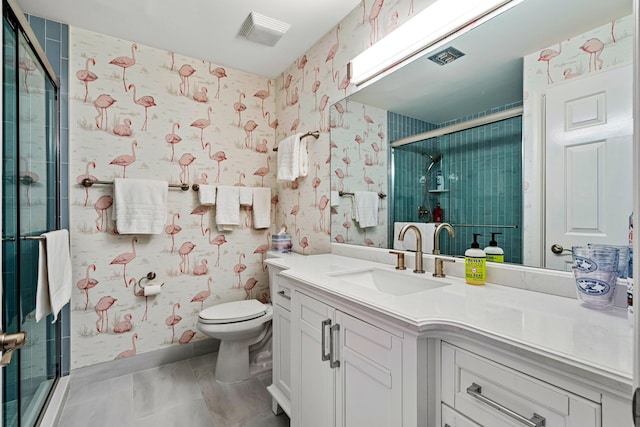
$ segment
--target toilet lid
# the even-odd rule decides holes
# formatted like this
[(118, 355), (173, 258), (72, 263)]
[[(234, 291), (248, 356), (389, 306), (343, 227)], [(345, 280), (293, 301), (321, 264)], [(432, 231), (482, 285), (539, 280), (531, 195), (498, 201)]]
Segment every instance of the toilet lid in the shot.
[(216, 324), (229, 323), (244, 321), (260, 317), (266, 313), (266, 306), (255, 299), (249, 300), (237, 301), (220, 304), (206, 309), (200, 312), (199, 319), (204, 323)]

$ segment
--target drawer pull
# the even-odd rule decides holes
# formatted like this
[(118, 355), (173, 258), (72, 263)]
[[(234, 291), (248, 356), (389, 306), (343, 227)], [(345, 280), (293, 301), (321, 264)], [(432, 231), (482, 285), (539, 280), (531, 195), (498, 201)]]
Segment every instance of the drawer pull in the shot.
[(288, 295), (286, 295), (284, 290), (280, 290), (282, 291), (278, 291), (277, 294), (288, 300), (291, 300), (291, 297)]
[(330, 357), (331, 349), (329, 354), (325, 353), (326, 345), (326, 327), (331, 325), (332, 322), (331, 319), (327, 319), (323, 321), (322, 320), (321, 327), (322, 331), (321, 332), (321, 359), (322, 361), (326, 361), (330, 360), (331, 355)]
[(544, 417), (534, 413), (532, 417), (529, 419), (517, 413), (494, 401), (481, 394), (482, 388), (473, 382), (466, 390), (468, 394), (491, 407), (518, 421), (528, 427), (545, 427), (546, 421)]
[[(340, 367), (340, 361), (335, 358), (334, 347), (334, 342), (337, 336), (339, 339), (339, 335), (340, 325), (336, 324), (330, 327), (330, 367), (331, 369), (335, 368)], [(337, 334), (334, 338), (334, 331)]]

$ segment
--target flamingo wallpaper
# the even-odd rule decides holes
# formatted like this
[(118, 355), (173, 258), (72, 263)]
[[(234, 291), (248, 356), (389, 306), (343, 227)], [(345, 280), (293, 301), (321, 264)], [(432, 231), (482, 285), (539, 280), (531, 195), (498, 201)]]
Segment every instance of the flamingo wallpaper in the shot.
[[(71, 367), (76, 368), (204, 339), (196, 329), (197, 315), (201, 308), (228, 301), (249, 298), (268, 298), (267, 275), (262, 263), (270, 235), (284, 225), (294, 237), (293, 251), (306, 254), (330, 252), (331, 213), (329, 206), (331, 183), (330, 157), (344, 155), (330, 147), (330, 107), (354, 90), (346, 76), (347, 62), (429, 4), (431, 0), (365, 0), (277, 78), (273, 80), (191, 58), (77, 28), (70, 29), (70, 177), (73, 184), (70, 193), (72, 253), (76, 287), (71, 304)], [(173, 183), (202, 182), (272, 188), (272, 230), (253, 230), (250, 212), (243, 213), (244, 225), (232, 232), (218, 233), (209, 209), (198, 204), (197, 193), (171, 190), (164, 235), (118, 235), (112, 221), (112, 187), (95, 185), (87, 190), (76, 184), (84, 178), (110, 180), (118, 177), (161, 179)], [(283, 138), (294, 133), (320, 130), (320, 139), (309, 141), (310, 175), (291, 183), (276, 183), (274, 146)], [(386, 148), (382, 146), (387, 123), (383, 114), (366, 110), (375, 123), (368, 125), (369, 135), (347, 150), (355, 156), (360, 145), (363, 166), (353, 166), (353, 179), (366, 185), (365, 174), (374, 180), (371, 189), (387, 192), (381, 185)], [(161, 295), (144, 298), (136, 282), (152, 270), (164, 284)], [(379, 161), (371, 175), (365, 161), (378, 153)], [(354, 117), (364, 111), (347, 109)], [(379, 152), (371, 145), (377, 141)]]
[(540, 265), (538, 245), (532, 242), (539, 240), (540, 216), (535, 207), (541, 206), (542, 189), (538, 185), (539, 157), (537, 153), (539, 149), (539, 136), (536, 131), (533, 117), (539, 110), (540, 95), (548, 86), (560, 83), (565, 80), (605, 70), (611, 67), (633, 63), (633, 24), (632, 15), (618, 19), (612, 19), (610, 23), (566, 40), (559, 41), (556, 45), (547, 47), (524, 57), (523, 96), (524, 112), (523, 116), (524, 184), (524, 193), (523, 262), (528, 265)]

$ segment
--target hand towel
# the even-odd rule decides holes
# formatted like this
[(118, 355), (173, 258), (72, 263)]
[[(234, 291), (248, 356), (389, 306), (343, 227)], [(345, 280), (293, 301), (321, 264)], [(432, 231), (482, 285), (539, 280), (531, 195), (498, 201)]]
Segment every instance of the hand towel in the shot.
[(354, 202), (357, 212), (357, 220), (361, 228), (372, 227), (378, 225), (378, 211), (379, 197), (376, 192), (362, 191), (356, 191), (354, 196), (355, 202)]
[(253, 204), (253, 200), (254, 188), (252, 187), (238, 187), (239, 189), (239, 200), (240, 206), (252, 206)]
[(270, 209), (271, 207), (271, 189), (267, 187), (253, 188), (253, 225), (255, 229), (262, 229), (270, 227), (271, 215)]
[(339, 206), (340, 202), (340, 198), (339, 193), (338, 191), (331, 191), (330, 194), (330, 205), (331, 207), (335, 207)]
[(124, 179), (116, 178), (114, 182), (114, 202), (113, 217), (116, 222), (118, 234), (162, 234), (167, 217), (167, 205), (168, 185), (166, 181), (138, 179)]
[(299, 143), (298, 166), (299, 164), (298, 171), (298, 177), (305, 177), (308, 175), (309, 167), (309, 163), (307, 143), (307, 138), (301, 138)]
[(300, 158), (300, 143), (302, 134), (298, 133), (281, 140), (278, 146), (277, 161), (277, 181), (293, 181), (299, 176)]
[(50, 313), (54, 315), (53, 323), (57, 322), (57, 316), (64, 305), (70, 301), (72, 289), (72, 277), (68, 230), (59, 230), (42, 234), (44, 239), (40, 240), (39, 245), (38, 276), (36, 294), (36, 323)]
[(210, 206), (214, 206), (216, 199), (216, 186), (212, 185), (199, 185), (198, 194), (199, 192), (199, 201), (201, 205)]
[(217, 190), (216, 213), (215, 219), (219, 230), (224, 231), (229, 231), (235, 229), (232, 227), (240, 225), (240, 218), (239, 187), (229, 186), (218, 186)]

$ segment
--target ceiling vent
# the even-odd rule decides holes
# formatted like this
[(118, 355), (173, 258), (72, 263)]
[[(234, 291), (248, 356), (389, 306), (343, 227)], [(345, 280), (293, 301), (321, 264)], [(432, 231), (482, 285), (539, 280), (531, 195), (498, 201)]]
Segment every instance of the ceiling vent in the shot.
[(448, 64), (465, 55), (465, 54), (458, 50), (452, 47), (447, 48), (429, 57), (430, 60), (442, 66)]
[(288, 30), (291, 26), (288, 24), (254, 12), (251, 12), (244, 22), (239, 34), (249, 40), (269, 46), (275, 46), (277, 43)]

